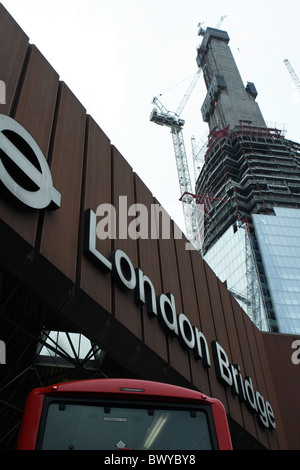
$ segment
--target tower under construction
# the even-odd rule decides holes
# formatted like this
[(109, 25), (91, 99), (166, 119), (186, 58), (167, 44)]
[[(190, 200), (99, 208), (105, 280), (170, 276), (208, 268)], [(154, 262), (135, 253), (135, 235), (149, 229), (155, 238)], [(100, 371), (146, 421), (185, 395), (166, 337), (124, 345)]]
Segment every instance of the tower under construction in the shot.
[(202, 70), (207, 92), (201, 111), (204, 121), (208, 123), (210, 134), (205, 148), (204, 163), (196, 183), (196, 193), (198, 200), (203, 202), (206, 210), (204, 240), (202, 251), (205, 258), (220, 278), (241, 304), (258, 327), (265, 330), (300, 334), (300, 230), (300, 144), (286, 140), (283, 130), (267, 126), (256, 100), (258, 91), (252, 81), (244, 84), (230, 49), (228, 32), (212, 28), (200, 29), (199, 33), (203, 38), (197, 52), (197, 64)]

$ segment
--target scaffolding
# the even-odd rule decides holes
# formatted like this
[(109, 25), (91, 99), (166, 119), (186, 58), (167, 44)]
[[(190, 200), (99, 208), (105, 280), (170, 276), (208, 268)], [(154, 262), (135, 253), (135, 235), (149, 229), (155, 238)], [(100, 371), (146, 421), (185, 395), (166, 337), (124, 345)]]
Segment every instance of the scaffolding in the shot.
[[(222, 132), (214, 133), (209, 136), (205, 158), (205, 163), (198, 178), (196, 186), (196, 194), (207, 194), (214, 198), (221, 200), (213, 204), (211, 211), (212, 216), (206, 225), (206, 233), (204, 247), (205, 252), (216, 241), (227, 228), (241, 218), (247, 217), (251, 224), (251, 213), (273, 213), (273, 206), (280, 205), (288, 207), (300, 207), (300, 170), (299, 147), (284, 138), (284, 134), (281, 130), (274, 128), (262, 128), (247, 126), (238, 126), (233, 129), (225, 128)], [(231, 200), (230, 204), (223, 205), (222, 200)]]
[[(248, 290), (247, 297), (252, 299), (247, 309), (250, 317), (259, 328), (261, 324), (261, 318), (258, 312), (266, 311), (266, 320), (271, 322), (274, 317), (274, 310), (267, 287), (262, 295), (261, 286), (265, 277), (262, 264), (259, 273), (257, 265), (258, 261), (253, 246), (253, 240), (255, 236), (251, 214), (273, 214), (276, 206), (296, 208), (300, 206), (300, 145), (285, 139), (284, 132), (276, 127), (266, 128), (251, 126), (237, 126), (233, 129), (227, 127), (221, 131), (211, 133), (208, 140), (205, 161), (196, 184), (196, 194), (208, 194), (212, 197), (210, 208), (210, 217), (205, 220), (204, 239), (202, 252), (204, 256), (231, 226), (240, 226), (247, 220), (246, 252), (247, 266)], [(264, 296), (269, 300), (264, 302)]]

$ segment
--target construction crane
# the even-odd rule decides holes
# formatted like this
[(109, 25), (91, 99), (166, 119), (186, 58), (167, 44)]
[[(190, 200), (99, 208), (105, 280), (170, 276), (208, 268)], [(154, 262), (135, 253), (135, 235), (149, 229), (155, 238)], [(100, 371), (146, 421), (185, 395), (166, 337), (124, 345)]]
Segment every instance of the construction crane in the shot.
[(284, 59), (284, 62), (298, 90), (300, 93), (300, 81), (293, 68), (290, 63), (288, 59)]
[[(198, 34), (199, 36), (203, 36), (204, 35), (206, 30), (203, 25), (204, 24), (203, 22), (198, 24), (198, 29), (199, 27)], [(215, 29), (219, 29), (226, 17), (226, 15), (225, 15), (223, 16), (222, 16), (217, 24)]]
[(200, 140), (196, 143), (195, 135), (191, 137), (191, 143), (193, 162), (194, 173), (194, 177), (195, 185), (197, 180), (200, 170), (204, 163), (204, 155), (207, 149), (207, 140), (208, 132), (207, 130)]
[(194, 198), (188, 195), (193, 192), (192, 187), (182, 130), (185, 122), (180, 116), (192, 93), (202, 73), (203, 69), (199, 67), (188, 89), (175, 112), (168, 111), (157, 97), (152, 98), (154, 107), (150, 116), (150, 121), (162, 126), (170, 127), (172, 136), (176, 162), (178, 177), (181, 195), (185, 194), (186, 195), (183, 201), (183, 211), (187, 238), (192, 245), (198, 250), (200, 249), (196, 216), (196, 210)]
[[(180, 116), (192, 93), (205, 67), (200, 67), (197, 71), (188, 89), (175, 112), (168, 111), (157, 97), (152, 98), (154, 107), (150, 116), (150, 121), (162, 126), (170, 127), (172, 136), (176, 162), (181, 196), (180, 200), (183, 202), (183, 211), (186, 230), (186, 235), (190, 243), (199, 251), (201, 250), (201, 241), (199, 233), (199, 218), (201, 219), (201, 215), (199, 216), (199, 204), (196, 204), (196, 199), (192, 196), (193, 192), (185, 148), (182, 130), (185, 122)], [(222, 16), (218, 24), (217, 29), (222, 23), (226, 16)]]

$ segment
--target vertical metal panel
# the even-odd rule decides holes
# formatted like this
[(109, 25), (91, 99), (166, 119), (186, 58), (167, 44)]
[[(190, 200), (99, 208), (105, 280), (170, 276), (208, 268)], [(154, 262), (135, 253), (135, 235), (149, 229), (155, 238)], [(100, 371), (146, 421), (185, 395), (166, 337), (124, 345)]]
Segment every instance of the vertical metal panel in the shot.
[[(78, 272), (79, 281), (77, 286), (111, 314), (112, 312), (112, 299), (111, 274), (104, 274), (102, 270), (83, 255), (83, 236), (84, 214), (86, 210), (91, 209), (97, 214), (97, 209), (100, 204), (111, 204), (111, 147), (109, 139), (91, 117), (88, 116), (87, 121), (86, 150), (86, 158), (83, 188), (82, 204), (81, 223), (81, 236), (78, 248), (79, 259)], [(97, 237), (97, 249), (108, 259), (112, 249), (112, 240), (108, 237), (102, 240)]]
[[(163, 294), (172, 293), (175, 299), (176, 310), (177, 314), (182, 312), (183, 308), (181, 296), (180, 284), (178, 274), (178, 269), (176, 252), (175, 247), (175, 242), (173, 238), (174, 228), (170, 218), (171, 230), (171, 238), (167, 239), (159, 238), (159, 246), (161, 269)], [(168, 340), (169, 356), (170, 366), (179, 372), (182, 376), (191, 381), (191, 375), (188, 352), (183, 350), (178, 342), (177, 338), (169, 336), (168, 335)]]
[[(248, 364), (246, 373), (252, 378), (253, 386), (255, 391), (258, 390), (262, 395), (266, 394), (265, 384), (264, 383), (262, 370), (263, 364), (262, 364), (259, 356), (253, 328), (253, 323), (247, 315), (244, 315), (244, 319), (246, 326), (247, 335), (247, 339), (251, 353), (249, 354), (252, 364)], [(269, 437), (261, 427), (257, 420), (255, 420), (256, 432), (257, 439), (264, 445), (266, 446), (270, 445), (268, 439)]]
[[(253, 379), (253, 370), (252, 353), (250, 347), (248, 337), (247, 327), (251, 327), (251, 322), (249, 318), (239, 305), (235, 302), (232, 303), (233, 313), (235, 318), (235, 322), (237, 331), (237, 338), (240, 342), (243, 354), (241, 367), (242, 376), (245, 377), (245, 375), (251, 376)], [(254, 436), (257, 436), (257, 423), (250, 412), (245, 414), (245, 426), (250, 433)], [(246, 326), (245, 321), (247, 324)]]
[(59, 83), (59, 76), (37, 48), (32, 44), (29, 51), (26, 68), (18, 95), (17, 104), (14, 117), (21, 125), (23, 125), (36, 141), (44, 154), (47, 160), (51, 136)]
[[(236, 359), (232, 355), (226, 325), (226, 320), (224, 316), (230, 315), (230, 312), (224, 312), (220, 291), (224, 287), (220, 285), (218, 278), (208, 265), (205, 262), (205, 268), (212, 309), (216, 333), (216, 339), (218, 342), (226, 352), (228, 359), (231, 364), (235, 363)], [(230, 415), (240, 424), (243, 425), (242, 413), (235, 397), (233, 396), (229, 387), (227, 387), (225, 391), (226, 393), (228, 406)], [(237, 340), (237, 336), (235, 336), (235, 340)]]
[[(299, 346), (300, 336), (284, 335), (258, 332), (257, 337), (259, 342), (259, 346), (263, 345), (261, 352), (268, 360), (269, 367), (266, 371), (265, 379), (269, 386), (270, 403), (272, 404), (278, 401), (278, 407), (274, 411), (277, 424), (277, 431), (274, 435), (273, 439), (278, 438), (281, 449), (299, 450), (299, 397), (300, 383), (299, 364), (292, 361), (292, 354), (297, 353), (296, 358), (300, 357), (298, 352)], [(297, 346), (292, 347), (294, 340), (297, 340)]]
[(86, 115), (85, 110), (66, 85), (62, 82), (61, 86), (59, 106), (57, 111), (56, 124), (52, 145), (51, 164), (52, 175), (56, 189), (62, 193), (61, 207), (57, 211), (45, 212), (41, 241), (40, 253), (74, 283), (76, 279), (76, 272), (78, 237), (81, 196), (81, 186), (83, 162), (85, 135), (85, 125)]
[[(139, 177), (135, 174), (135, 181), (136, 199), (137, 203), (142, 204), (147, 210), (148, 234), (148, 238), (139, 238), (137, 243), (138, 245), (138, 265), (145, 275), (149, 277), (155, 289), (156, 295), (163, 293), (160, 270), (160, 264), (158, 248), (158, 241), (150, 231), (154, 229), (153, 224), (155, 223), (152, 210), (152, 217), (151, 214), (151, 205), (154, 210), (154, 203), (153, 196)], [(143, 337), (145, 344), (162, 357), (166, 362), (168, 361), (167, 350), (167, 341), (166, 334), (160, 326), (156, 317), (151, 318), (148, 313), (145, 305), (141, 307), (142, 313)]]
[(211, 304), (213, 315), (215, 321), (216, 335), (216, 339), (219, 343), (227, 352), (228, 357), (231, 362), (232, 359), (226, 329), (224, 318), (223, 309), (220, 296), (218, 283), (218, 279), (209, 266), (205, 262), (205, 269), (208, 286), (210, 297)]
[[(64, 306), (62, 310), (65, 316), (92, 340), (99, 344), (103, 342), (102, 338), (110, 324), (112, 315), (112, 298), (111, 275), (105, 272), (94, 262), (84, 254), (83, 249), (84, 232), (86, 228), (85, 211), (92, 210), (96, 215), (98, 206), (103, 203), (111, 203), (111, 147), (109, 139), (91, 117), (87, 115), (85, 155), (83, 172), (81, 206), (77, 260), (77, 276), (75, 293)], [(96, 239), (96, 248), (108, 259), (111, 251), (111, 242), (109, 238), (102, 240)], [(85, 319), (84, 326), (82, 320), (83, 311)]]
[[(22, 77), (22, 83), (18, 95), (14, 118), (31, 134), (41, 149), (46, 159), (48, 156), (53, 121), (59, 82), (59, 77), (35, 46), (31, 46), (27, 61), (26, 71)], [(11, 215), (9, 225), (29, 243), (34, 247), (38, 219), (39, 215), (39, 211), (28, 211), (22, 207), (15, 210)]]
[[(200, 314), (200, 320), (201, 330), (210, 346), (211, 341), (216, 340), (216, 335), (214, 321), (214, 312), (212, 311), (205, 268), (205, 261), (199, 257), (197, 253), (193, 251), (190, 252), (195, 280), (196, 292), (198, 300), (198, 306)], [(213, 365), (213, 359), (211, 355), (212, 367), (208, 369), (210, 389), (207, 393), (211, 396), (219, 399), (223, 404), (227, 411), (228, 411), (227, 397), (223, 386), (218, 382)]]
[[(126, 215), (129, 207), (135, 204), (134, 179), (132, 168), (130, 166), (118, 150), (112, 145), (113, 191), (113, 204), (116, 210), (117, 217), (116, 238), (113, 244), (114, 250), (119, 249), (124, 251), (131, 260), (133, 267), (138, 267), (137, 241), (129, 238), (127, 229), (131, 219)], [(124, 291), (114, 285), (114, 314), (115, 318), (138, 338), (142, 339), (141, 322), (141, 316), (139, 307), (134, 303), (134, 295), (132, 291)]]
[[(242, 356), (234, 320), (230, 298), (230, 295), (228, 291), (218, 278), (216, 279), (220, 294), (220, 306), (219, 315), (222, 311), (222, 319), (219, 327), (224, 329), (224, 333), (220, 338), (220, 342), (228, 352), (227, 353), (233, 365), (240, 364), (242, 360)], [(244, 416), (248, 411), (238, 405), (237, 400), (230, 396), (229, 400), (230, 416), (242, 425), (244, 421)], [(224, 334), (227, 336), (224, 341)], [(231, 392), (229, 389), (229, 396)]]
[[(265, 400), (268, 400), (271, 404), (274, 412), (277, 425), (280, 429), (282, 426), (282, 419), (280, 413), (279, 403), (275, 391), (273, 378), (270, 370), (270, 366), (263, 340), (262, 332), (258, 330), (254, 324), (252, 324), (253, 338), (253, 342), (255, 345), (255, 352), (256, 352), (254, 365), (255, 367), (255, 371), (258, 387), (258, 391), (263, 395)], [(279, 443), (280, 437), (273, 431), (266, 433), (262, 430), (259, 430), (258, 437), (261, 442), (272, 450), (275, 450), (279, 448)], [(283, 446), (286, 442), (284, 439)]]
[[(6, 104), (0, 104), (0, 114), (11, 114), (16, 93), (20, 81), (27, 50), (28, 46), (28, 38), (13, 19), (6, 11), (2, 4), (0, 4), (0, 79), (4, 81), (5, 85)], [(4, 197), (0, 197), (0, 217), (2, 221), (18, 233), (23, 235), (25, 230), (25, 239), (33, 246), (34, 240), (35, 230), (31, 228), (26, 217), (22, 217), (23, 212), (13, 205), (8, 203)], [(15, 243), (15, 250), (18, 252), (14, 260), (14, 253), (10, 253), (12, 268), (19, 269), (24, 262), (29, 251), (27, 244), (18, 243), (18, 238), (14, 233)], [(5, 243), (5, 237), (10, 237), (10, 234), (6, 235), (4, 229), (1, 232), (1, 239), (2, 247)], [(0, 258), (5, 258), (5, 252)], [(26, 233), (27, 229), (29, 233)]]
[[(11, 114), (35, 139), (47, 159), (58, 85), (58, 75), (34, 46), (28, 46), (28, 38), (13, 19), (7, 14), (2, 5), (0, 5), (0, 78), (6, 82), (6, 105), (0, 105), (0, 112), (4, 114)], [(27, 210), (22, 206), (7, 202), (4, 196), (0, 200), (0, 208), (1, 220), (14, 231), (6, 235), (2, 231), (2, 243), (4, 243), (4, 237), (14, 238), (15, 242), (13, 253), (4, 253), (2, 257), (10, 257), (10, 268), (18, 270), (28, 261), (30, 250), (35, 244), (39, 213)]]
[(25, 58), (28, 45), (28, 37), (6, 10), (2, 4), (0, 4), (0, 80), (4, 80), (6, 87), (6, 104), (0, 104), (0, 112), (3, 114), (11, 114), (12, 109), (21, 74), (23, 65)]
[[(182, 238), (175, 240), (178, 268), (178, 273), (180, 284), (183, 308), (183, 312), (189, 320), (192, 327), (195, 326), (201, 331), (199, 311), (197, 295), (195, 288), (195, 281), (190, 252), (186, 248), (187, 240), (183, 234)], [(192, 380), (193, 384), (203, 392), (208, 394), (209, 390), (208, 373), (199, 360), (196, 360), (192, 351), (190, 351), (189, 356)], [(197, 262), (202, 262), (202, 258), (198, 253), (194, 252), (195, 260)], [(199, 292), (203, 291), (202, 290), (201, 286), (199, 286)]]

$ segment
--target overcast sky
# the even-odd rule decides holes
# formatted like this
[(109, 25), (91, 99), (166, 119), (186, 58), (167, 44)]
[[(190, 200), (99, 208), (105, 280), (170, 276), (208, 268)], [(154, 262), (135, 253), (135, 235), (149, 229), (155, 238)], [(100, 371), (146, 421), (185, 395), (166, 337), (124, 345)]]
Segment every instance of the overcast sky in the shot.
[[(300, 96), (282, 60), (288, 58), (296, 73), (300, 78), (299, 30), (300, 0), (254, 0), (250, 2), (242, 0), (98, 0), (2, 0), (3, 4), (29, 37), (31, 43), (36, 45), (103, 130), (179, 226), (184, 229), (172, 139), (168, 129), (149, 122), (153, 97), (161, 94), (160, 99), (169, 110), (176, 111), (197, 69), (196, 60), (196, 49), (202, 40), (198, 35), (198, 23), (203, 22), (205, 26), (215, 27), (222, 16), (227, 15), (220, 28), (227, 31), (230, 37), (230, 46), (244, 82), (250, 81), (255, 83), (258, 93), (257, 100), (266, 122), (286, 130), (286, 138), (300, 142), (299, 116), (300, 112)], [(181, 116), (185, 120), (184, 137), (192, 178), (191, 139), (193, 135), (197, 142), (206, 136), (208, 126), (203, 123), (200, 110), (207, 91), (201, 77)]]

